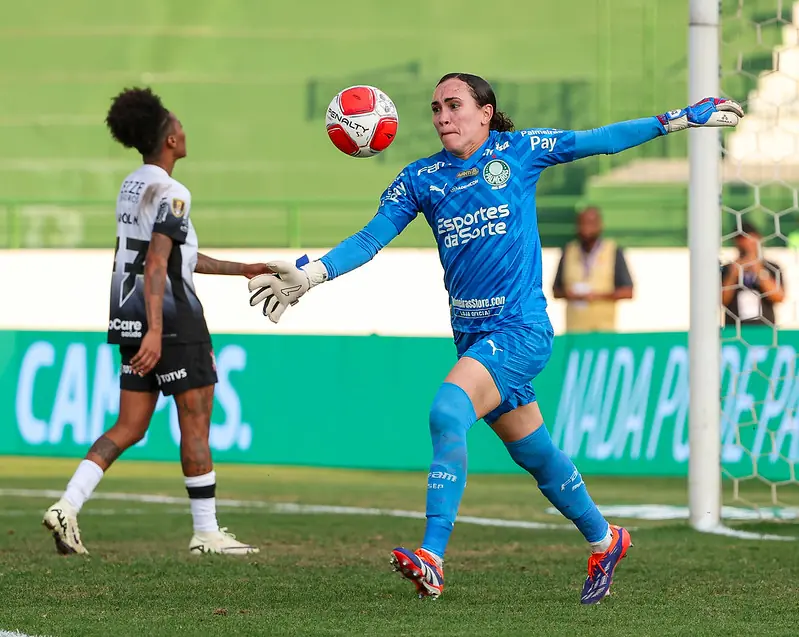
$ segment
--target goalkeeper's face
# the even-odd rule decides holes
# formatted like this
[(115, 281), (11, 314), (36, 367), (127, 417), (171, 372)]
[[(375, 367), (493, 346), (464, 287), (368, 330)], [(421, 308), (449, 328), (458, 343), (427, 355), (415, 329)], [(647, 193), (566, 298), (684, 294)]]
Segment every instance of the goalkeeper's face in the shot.
[(484, 143), (489, 134), (489, 126), (493, 110), (492, 105), (479, 106), (466, 83), (458, 79), (452, 79), (444, 82), (436, 87), (431, 105), (433, 124), (445, 149), (454, 155), (463, 158), (468, 157)]

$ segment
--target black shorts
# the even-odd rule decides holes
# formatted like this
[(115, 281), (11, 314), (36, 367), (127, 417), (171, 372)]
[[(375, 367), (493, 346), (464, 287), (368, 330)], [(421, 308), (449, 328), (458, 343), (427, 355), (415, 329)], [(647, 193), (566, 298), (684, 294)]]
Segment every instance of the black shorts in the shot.
[(142, 377), (134, 373), (130, 366), (130, 361), (140, 349), (138, 345), (120, 345), (121, 360), (120, 389), (138, 392), (150, 392), (161, 391), (166, 397), (193, 389), (213, 385), (217, 382), (216, 366), (211, 342), (200, 343), (165, 345), (162, 349), (161, 358), (152, 371), (147, 375)]

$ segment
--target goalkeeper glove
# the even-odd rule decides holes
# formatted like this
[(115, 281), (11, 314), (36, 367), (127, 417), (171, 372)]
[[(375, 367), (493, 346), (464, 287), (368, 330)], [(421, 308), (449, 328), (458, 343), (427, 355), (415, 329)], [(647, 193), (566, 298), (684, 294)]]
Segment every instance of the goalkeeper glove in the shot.
[(682, 109), (670, 111), (657, 117), (667, 134), (690, 128), (706, 126), (711, 127), (735, 127), (744, 115), (742, 107), (736, 102), (732, 100), (717, 98), (705, 98), (697, 103)]
[(255, 276), (248, 283), (249, 290), (254, 293), (250, 299), (250, 305), (255, 306), (264, 301), (263, 314), (269, 318), (273, 323), (278, 323), (285, 309), (290, 305), (295, 305), (299, 299), (303, 295), (311, 288), (327, 280), (328, 274), (324, 264), (319, 261), (308, 262), (307, 258), (303, 257), (294, 264), (283, 261), (274, 261), (266, 264), (272, 273)]

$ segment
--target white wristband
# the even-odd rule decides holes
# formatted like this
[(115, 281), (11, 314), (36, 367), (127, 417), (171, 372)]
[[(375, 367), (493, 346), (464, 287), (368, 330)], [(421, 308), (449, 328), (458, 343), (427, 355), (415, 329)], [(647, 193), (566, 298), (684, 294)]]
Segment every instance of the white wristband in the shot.
[(312, 261), (301, 268), (308, 276), (309, 284), (309, 289), (328, 280), (328, 273), (324, 265), (321, 261)]

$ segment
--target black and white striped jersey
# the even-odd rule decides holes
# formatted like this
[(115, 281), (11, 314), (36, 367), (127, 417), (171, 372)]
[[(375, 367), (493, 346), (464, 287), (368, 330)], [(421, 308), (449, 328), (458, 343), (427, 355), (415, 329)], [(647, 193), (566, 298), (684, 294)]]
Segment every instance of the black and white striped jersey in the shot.
[(201, 302), (195, 293), (193, 275), (198, 256), (198, 240), (190, 218), (191, 195), (188, 189), (156, 165), (145, 164), (125, 178), (120, 189), (116, 206), (117, 232), (110, 300), (108, 343), (130, 345), (139, 343), (147, 329), (144, 293), (144, 271), (146, 254), (154, 232), (169, 236), (174, 242), (168, 261), (166, 286), (163, 304), (163, 344), (205, 342), (210, 340)]

